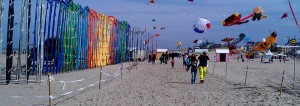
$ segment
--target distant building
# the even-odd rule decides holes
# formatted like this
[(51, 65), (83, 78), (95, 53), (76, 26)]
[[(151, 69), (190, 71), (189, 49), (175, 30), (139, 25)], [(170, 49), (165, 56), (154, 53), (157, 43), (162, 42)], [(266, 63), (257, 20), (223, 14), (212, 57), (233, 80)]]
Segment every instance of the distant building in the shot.
[(280, 54), (293, 53), (297, 50), (299, 50), (300, 48), (300, 46), (289, 46), (281, 45), (277, 45), (277, 52)]
[(168, 50), (169, 49), (157, 49), (156, 56), (157, 61), (161, 56), (161, 55), (166, 53)]
[(246, 44), (246, 50), (249, 51), (253, 51), (253, 46), (255, 46), (255, 42), (251, 41), (248, 41)]

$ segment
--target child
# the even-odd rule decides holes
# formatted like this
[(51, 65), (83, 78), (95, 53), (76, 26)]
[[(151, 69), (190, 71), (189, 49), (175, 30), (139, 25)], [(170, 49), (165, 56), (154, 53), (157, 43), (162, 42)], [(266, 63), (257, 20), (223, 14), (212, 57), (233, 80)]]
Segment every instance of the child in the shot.
[(175, 61), (173, 56), (171, 62), (172, 68), (174, 68), (174, 65)]

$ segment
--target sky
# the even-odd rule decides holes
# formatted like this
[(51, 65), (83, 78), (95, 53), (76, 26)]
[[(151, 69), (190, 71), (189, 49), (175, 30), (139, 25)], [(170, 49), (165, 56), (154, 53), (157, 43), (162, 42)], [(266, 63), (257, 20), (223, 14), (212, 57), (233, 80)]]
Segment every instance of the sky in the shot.
[[(194, 2), (188, 2), (188, 0), (155, 0), (155, 4), (148, 4), (149, 0), (74, 0), (74, 3), (84, 6), (88, 6), (92, 9), (100, 13), (101, 12), (107, 15), (115, 16), (118, 20), (128, 21), (132, 28), (133, 27), (147, 28), (147, 31), (152, 34), (159, 33), (158, 42), (158, 48), (163, 48), (176, 49), (178, 41), (182, 41), (182, 48), (197, 46), (192, 42), (196, 39), (207, 40), (211, 42), (222, 43), (221, 39), (228, 37), (233, 37), (237, 38), (240, 33), (245, 33), (247, 37), (249, 37), (251, 41), (262, 41), (262, 38), (267, 38), (275, 29), (278, 33), (277, 42), (279, 44), (285, 44), (287, 41), (286, 36), (293, 38), (295, 37), (300, 40), (300, 32), (296, 25), (288, 4), (288, 0), (194, 0)], [(245, 24), (235, 26), (225, 27), (221, 25), (222, 21), (229, 16), (237, 12), (245, 16), (250, 14), (256, 6), (260, 6), (264, 9), (264, 14), (267, 15), (267, 19), (256, 21), (251, 21)], [(211, 28), (206, 32), (201, 34), (193, 31), (193, 25), (197, 23), (197, 19), (201, 17), (207, 18), (211, 24)], [(7, 14), (8, 0), (5, 0), (5, 8), (2, 20), (3, 47), (6, 48)], [(300, 0), (290, 0), (296, 16), (299, 21), (300, 18)], [(15, 23), (20, 23), (21, 0), (16, 0), (15, 9)], [(14, 29), (14, 41), (13, 48), (17, 48), (20, 32), (20, 25), (16, 25)], [(281, 21), (281, 17), (286, 11), (289, 16)], [(33, 5), (32, 10), (32, 15), (33, 15), (35, 8)], [(159, 27), (165, 27), (165, 30), (160, 30)], [(153, 19), (157, 20), (154, 22), (151, 20)], [(152, 29), (157, 26), (156, 30)], [(35, 4), (35, 0), (31, 1)], [(244, 43), (240, 43), (242, 46)], [(32, 25), (34, 24), (32, 20)]]
[[(218, 43), (222, 43), (221, 39), (228, 37), (238, 37), (239, 33), (244, 33), (253, 41), (260, 41), (270, 35), (274, 30), (278, 31), (278, 37), (277, 39), (279, 44), (283, 44), (287, 42), (285, 36), (295, 37), (300, 38), (300, 34), (293, 19), (287, 0), (194, 0), (194, 2), (188, 2), (188, 0), (155, 0), (155, 4), (148, 4), (148, 0), (74, 0), (75, 3), (78, 3), (84, 6), (88, 6), (93, 9), (99, 12), (103, 12), (105, 14), (114, 16), (118, 19), (128, 21), (132, 27), (146, 27), (151, 34), (160, 33), (158, 40), (158, 48), (165, 48), (176, 49), (176, 42), (181, 41), (184, 48), (196, 46), (192, 42), (196, 39), (206, 40)], [(221, 25), (221, 22), (230, 15), (237, 12), (245, 16), (250, 14), (256, 6), (261, 6), (268, 17), (267, 19), (254, 22), (252, 21), (246, 24), (235, 26), (225, 27)], [(197, 23), (197, 19), (201, 17), (207, 18), (211, 23), (211, 28), (203, 34), (193, 32), (193, 25)], [(300, 0), (291, 0), (294, 11), (299, 21), (300, 18)], [(288, 12), (288, 18), (281, 20), (281, 16), (286, 12)], [(161, 31), (160, 29), (153, 30), (154, 25), (158, 28), (165, 27), (166, 29)], [(152, 18), (157, 21), (152, 22)]]

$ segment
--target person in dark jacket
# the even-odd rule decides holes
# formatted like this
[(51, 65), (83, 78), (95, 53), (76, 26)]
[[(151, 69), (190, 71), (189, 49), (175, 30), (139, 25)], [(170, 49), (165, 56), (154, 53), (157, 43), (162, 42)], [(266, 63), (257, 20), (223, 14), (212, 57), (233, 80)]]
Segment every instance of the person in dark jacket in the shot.
[(210, 61), (209, 57), (208, 57), (206, 52), (202, 52), (204, 53), (198, 57), (199, 63), (199, 65), (200, 69), (199, 67), (200, 77), (200, 83), (204, 83), (204, 79), (206, 74), (208, 63), (209, 59)]
[(155, 64), (156, 56), (154, 53), (152, 56), (152, 64)]

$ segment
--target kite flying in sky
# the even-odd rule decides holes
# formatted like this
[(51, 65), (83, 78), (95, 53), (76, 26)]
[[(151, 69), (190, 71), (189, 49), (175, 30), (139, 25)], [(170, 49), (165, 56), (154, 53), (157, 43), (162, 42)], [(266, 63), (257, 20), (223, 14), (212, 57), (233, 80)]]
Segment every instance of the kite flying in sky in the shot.
[(269, 37), (268, 36), (266, 40), (262, 42), (258, 42), (257, 46), (255, 46), (254, 45), (253, 50), (257, 51), (264, 52), (265, 50), (270, 48), (272, 44), (276, 43), (277, 31), (276, 31), (272, 32), (272, 33)]
[(153, 3), (152, 4), (156, 2), (154, 0), (150, 0), (149, 3)]
[(210, 22), (210, 21), (205, 18), (199, 18), (198, 20), (198, 24), (195, 24), (194, 27), (194, 31), (198, 33), (203, 33), (211, 27)]
[(252, 13), (247, 16), (243, 18), (242, 19), (242, 14), (237, 13), (233, 14), (228, 17), (223, 21), (222, 20), (222, 25), (225, 26), (239, 25), (241, 24), (248, 23), (249, 21), (248, 19), (252, 17), (252, 19), (253, 21), (267, 18), (267, 16), (263, 15), (263, 9), (259, 6), (258, 6), (254, 8), (253, 13)]
[(288, 15), (286, 11), (282, 16), (281, 19), (283, 19), (287, 17), (288, 17)]

